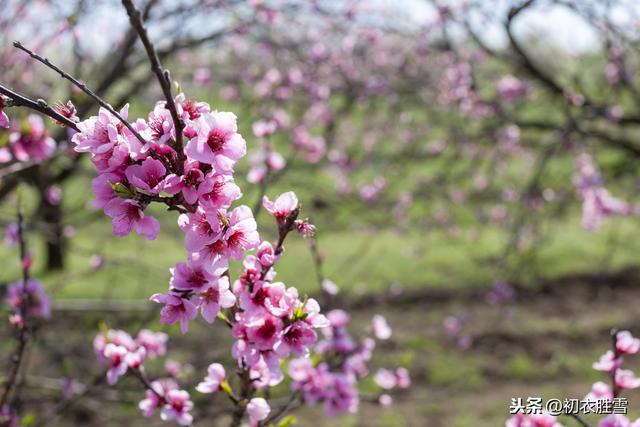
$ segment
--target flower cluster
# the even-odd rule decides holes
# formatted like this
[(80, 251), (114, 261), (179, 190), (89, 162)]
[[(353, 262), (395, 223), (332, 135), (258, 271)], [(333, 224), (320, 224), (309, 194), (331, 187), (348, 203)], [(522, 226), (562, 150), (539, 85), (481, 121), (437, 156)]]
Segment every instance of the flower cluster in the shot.
[(26, 298), (26, 313), (29, 318), (41, 318), (48, 319), (51, 314), (51, 299), (46, 293), (41, 282), (31, 277), (24, 285), (22, 281), (9, 284), (7, 290), (6, 299), (8, 304), (14, 312), (10, 318), (12, 324), (19, 327), (24, 323), (21, 315), (23, 304), (23, 298)]
[(3, 128), (9, 128), (10, 126), (10, 121), (7, 115), (4, 111), (5, 105), (5, 101), (3, 97), (4, 96), (0, 96), (0, 127)]
[[(594, 383), (590, 392), (585, 396), (584, 400), (593, 403), (594, 407), (601, 401), (613, 401), (613, 399), (618, 398), (623, 390), (640, 388), (640, 381), (631, 370), (621, 369), (624, 356), (636, 354), (640, 351), (640, 339), (636, 338), (628, 331), (612, 331), (613, 348), (605, 353), (598, 361), (593, 364), (594, 369), (606, 373), (612, 382), (611, 386), (602, 381)], [(519, 412), (506, 422), (505, 427), (562, 427), (556, 416), (548, 413), (526, 414)], [(632, 422), (625, 416), (621, 414), (610, 414), (599, 421), (598, 427), (640, 427), (640, 419)]]
[[(288, 372), (293, 381), (292, 391), (302, 393), (305, 404), (312, 405), (320, 402), (324, 404), (325, 412), (330, 416), (347, 412), (356, 412), (360, 401), (357, 385), (359, 380), (369, 374), (368, 364), (376, 344), (372, 337), (365, 337), (359, 342), (353, 339), (347, 328), (351, 318), (345, 311), (337, 309), (327, 313), (330, 325), (322, 330), (324, 337), (316, 347), (316, 353), (322, 356), (322, 362), (315, 364), (309, 358), (297, 358), (290, 362)], [(393, 399), (386, 392), (394, 388), (405, 389), (411, 384), (408, 370), (399, 367), (395, 372), (384, 369), (379, 370), (373, 379), (382, 391), (377, 400), (382, 405), (389, 405)], [(392, 331), (383, 317), (378, 315), (373, 318), (373, 336), (381, 340), (389, 339)]]
[[(19, 129), (15, 129), (11, 128), (6, 146), (0, 147), (0, 164), (15, 161), (24, 162), (28, 161), (41, 162), (51, 156), (54, 152), (56, 148), (56, 143), (49, 135), (47, 131), (42, 117), (38, 115), (30, 114)], [(9, 128), (9, 122), (4, 120), (5, 114), (0, 106), (0, 127), (4, 127)]]
[[(264, 206), (277, 220), (279, 237), (276, 247), (260, 239), (252, 212), (247, 206), (230, 207), (242, 195), (233, 178), (234, 165), (246, 153), (246, 143), (237, 131), (236, 118), (232, 113), (212, 111), (207, 104), (189, 101), (180, 93), (175, 101), (187, 141), (182, 151), (176, 151), (177, 131), (165, 102), (158, 102), (146, 120), (138, 119), (131, 127), (122, 122), (129, 116), (126, 106), (118, 118), (102, 108), (98, 115), (78, 123), (79, 132), (73, 136), (76, 151), (89, 153), (99, 175), (94, 179), (95, 205), (102, 208), (112, 219), (114, 235), (123, 236), (134, 230), (149, 239), (156, 239), (160, 222), (144, 213), (150, 202), (160, 202), (182, 212), (177, 223), (183, 232), (187, 259), (172, 267), (168, 293), (152, 295), (151, 300), (165, 305), (160, 312), (160, 322), (168, 324), (179, 322), (183, 333), (188, 332), (189, 322), (200, 313), (206, 322), (213, 323), (219, 315), (231, 326), (235, 342), (232, 353), (239, 366), (251, 375), (253, 387), (278, 384), (283, 377), (279, 367), (280, 359), (291, 355), (306, 356), (317, 340), (315, 329), (329, 325), (316, 300), (299, 297), (297, 289), (272, 281), (275, 276), (273, 266), (279, 258), (286, 235), (294, 229), (304, 236), (312, 235), (314, 227), (305, 220), (297, 219), (299, 208), (296, 194), (286, 193), (272, 202), (265, 197)], [(146, 358), (163, 353), (166, 337), (144, 332), (135, 340), (120, 330), (97, 336), (94, 346), (99, 359), (109, 365), (108, 380), (112, 384), (129, 369), (138, 370)], [(148, 399), (158, 398), (157, 404), (173, 405), (174, 411), (162, 410), (166, 417), (187, 422), (175, 407), (187, 407), (188, 397), (181, 390), (167, 389), (164, 384), (161, 391), (153, 389)], [(244, 272), (231, 286), (228, 271), (230, 260), (243, 260)], [(254, 413), (264, 413), (263, 406), (256, 400)], [(244, 253), (257, 248), (255, 256)], [(227, 315), (220, 312), (228, 309)]]
[(141, 366), (147, 358), (152, 359), (166, 354), (166, 344), (168, 337), (166, 334), (143, 329), (138, 334), (134, 340), (127, 332), (120, 330), (108, 330), (97, 335), (94, 340), (93, 345), (94, 351), (98, 359), (103, 363), (109, 366), (107, 377), (109, 384), (115, 384), (118, 378), (126, 373), (128, 368), (137, 369)]
[[(114, 235), (123, 236), (135, 231), (149, 239), (155, 239), (159, 229), (159, 220), (145, 214), (146, 208), (155, 201), (181, 213), (177, 222), (184, 235), (185, 259), (172, 267), (168, 292), (151, 295), (151, 300), (161, 304), (160, 321), (166, 324), (179, 323), (183, 333), (187, 333), (190, 323), (200, 314), (209, 325), (219, 318), (229, 326), (234, 342), (231, 351), (241, 383), (241, 396), (236, 396), (227, 380), (225, 368), (217, 363), (210, 364), (206, 378), (195, 388), (202, 393), (225, 392), (237, 407), (236, 414), (248, 414), (250, 425), (258, 425), (270, 415), (270, 405), (260, 394), (283, 380), (282, 359), (294, 357), (289, 368), (296, 389), (302, 390), (306, 403), (324, 401), (329, 414), (356, 410), (359, 400), (356, 382), (368, 373), (367, 363), (375, 346), (374, 338), (366, 338), (358, 345), (346, 331), (348, 317), (345, 312), (333, 311), (330, 320), (321, 313), (318, 302), (276, 280), (275, 266), (284, 250), (284, 242), (289, 232), (296, 231), (303, 237), (313, 236), (316, 228), (306, 219), (299, 219), (300, 205), (294, 192), (283, 193), (273, 201), (265, 196), (261, 203), (275, 220), (279, 237), (274, 244), (260, 238), (252, 211), (246, 206), (231, 207), (242, 194), (233, 177), (235, 163), (246, 154), (246, 143), (237, 131), (236, 118), (232, 113), (212, 111), (207, 104), (191, 101), (181, 93), (175, 98), (176, 112), (169, 110), (166, 102), (158, 102), (148, 117), (129, 124), (127, 106), (116, 116), (101, 108), (98, 116), (77, 123), (80, 132), (72, 136), (76, 151), (89, 153), (99, 176), (94, 179), (95, 205), (112, 218)], [(191, 422), (189, 394), (171, 380), (147, 381), (142, 366), (145, 360), (165, 353), (166, 335), (142, 330), (135, 340), (125, 332), (112, 330), (99, 335), (93, 344), (98, 358), (108, 366), (107, 378), (111, 384), (128, 371), (142, 379), (147, 391), (140, 407), (146, 417), (160, 407), (163, 420), (174, 419), (183, 425)], [(381, 371), (377, 377), (382, 390), (409, 387), (407, 370), (393, 371)], [(373, 323), (373, 335), (380, 339), (389, 339), (392, 331), (384, 318), (376, 316)], [(277, 127), (262, 123), (253, 130), (259, 137), (267, 138)], [(242, 269), (236, 281), (230, 278), (229, 265), (232, 260), (242, 261)], [(314, 367), (309, 356), (313, 350), (327, 360)], [(177, 113), (182, 123), (179, 127), (174, 126), (172, 115)], [(389, 404), (391, 398), (384, 394), (379, 402)], [(324, 339), (319, 343), (317, 330), (323, 330)], [(180, 131), (187, 141), (180, 148)], [(278, 168), (264, 159), (268, 169)]]
[(576, 160), (577, 166), (577, 172), (574, 178), (574, 183), (579, 197), (582, 201), (582, 222), (585, 229), (593, 231), (598, 229), (606, 217), (617, 215), (628, 215), (632, 213), (633, 209), (631, 205), (625, 201), (614, 197), (604, 188), (602, 177), (597, 167), (594, 163), (590, 155), (586, 153), (581, 153)]
[(640, 350), (640, 339), (633, 337), (629, 331), (620, 331), (615, 334), (615, 347), (611, 350), (607, 351), (598, 361), (593, 364), (594, 369), (607, 373), (614, 381), (612, 389), (602, 382), (598, 382), (593, 385), (592, 390), (587, 397), (592, 400), (609, 400), (617, 396), (621, 390), (628, 389), (634, 389), (640, 387), (640, 378), (636, 378), (632, 370), (621, 369), (624, 356), (638, 353)]
[(140, 331), (135, 339), (125, 331), (109, 329), (99, 334), (95, 337), (93, 345), (96, 355), (101, 362), (109, 367), (107, 373), (108, 384), (114, 385), (120, 377), (130, 370), (145, 381), (148, 387), (144, 399), (139, 403), (139, 407), (145, 417), (151, 417), (157, 408), (161, 408), (161, 419), (166, 420), (174, 420), (182, 425), (191, 425), (193, 418), (189, 411), (194, 407), (188, 392), (180, 389), (175, 378), (180, 373), (180, 369), (175, 369), (167, 361), (167, 372), (170, 376), (149, 382), (146, 378), (143, 365), (146, 359), (152, 359), (166, 355), (166, 345), (168, 337), (165, 333), (152, 331), (145, 329)]
[(504, 102), (513, 104), (519, 101), (528, 89), (527, 84), (518, 78), (512, 75), (507, 75), (500, 78), (495, 85), (496, 92), (499, 98)]

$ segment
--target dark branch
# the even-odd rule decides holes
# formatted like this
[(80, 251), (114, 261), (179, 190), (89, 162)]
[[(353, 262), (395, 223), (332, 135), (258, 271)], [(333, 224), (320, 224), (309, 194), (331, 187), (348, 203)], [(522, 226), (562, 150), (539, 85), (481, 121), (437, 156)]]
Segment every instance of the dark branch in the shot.
[(172, 93), (170, 76), (168, 70), (162, 68), (158, 55), (153, 44), (149, 38), (146, 30), (142, 21), (140, 12), (135, 7), (131, 0), (122, 0), (122, 3), (126, 10), (132, 26), (138, 34), (143, 44), (150, 62), (152, 71), (157, 77), (166, 100), (166, 106), (171, 114), (175, 129), (176, 138), (174, 147), (179, 157), (181, 169), (184, 161), (184, 157), (182, 135), (184, 125), (178, 114), (174, 99)]
[(19, 326), (19, 330), (17, 338), (18, 344), (17, 348), (12, 356), (10, 369), (7, 380), (5, 384), (3, 392), (0, 398), (0, 408), (6, 404), (18, 378), (19, 371), (23, 361), (29, 338), (28, 329), (29, 325), (28, 321), (29, 301), (27, 290), (27, 284), (29, 280), (29, 272), (30, 264), (27, 259), (28, 257), (28, 252), (24, 235), (24, 221), (19, 199), (18, 197), (17, 217), (19, 253), (22, 270), (22, 291), (20, 304), (18, 313), (20, 317)]
[(35, 101), (29, 98), (11, 90), (0, 84), (0, 94), (1, 94), (7, 97), (12, 101), (9, 107), (13, 106), (18, 107), (25, 107), (48, 116), (54, 120), (76, 131), (79, 131), (75, 123), (66, 117), (61, 115), (43, 100), (39, 99)]
[(104, 108), (117, 118), (143, 145), (148, 142), (134, 129), (132, 125), (117, 112), (104, 100), (85, 85), (52, 63), (46, 58), (39, 55), (25, 47), (20, 42), (16, 41), (12, 44), (17, 48), (27, 53), (33, 58), (47, 66), (59, 74), (63, 78), (68, 80), (85, 93), (97, 102), (100, 106)]

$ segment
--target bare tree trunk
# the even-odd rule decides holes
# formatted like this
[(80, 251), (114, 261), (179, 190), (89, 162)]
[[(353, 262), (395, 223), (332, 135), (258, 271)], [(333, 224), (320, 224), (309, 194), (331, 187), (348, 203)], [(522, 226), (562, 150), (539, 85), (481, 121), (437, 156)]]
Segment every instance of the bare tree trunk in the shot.
[(46, 263), (46, 271), (57, 271), (64, 269), (66, 244), (64, 234), (62, 217), (63, 217), (61, 203), (56, 203), (52, 204), (47, 198), (45, 192), (41, 192), (40, 212), (43, 223), (47, 258)]

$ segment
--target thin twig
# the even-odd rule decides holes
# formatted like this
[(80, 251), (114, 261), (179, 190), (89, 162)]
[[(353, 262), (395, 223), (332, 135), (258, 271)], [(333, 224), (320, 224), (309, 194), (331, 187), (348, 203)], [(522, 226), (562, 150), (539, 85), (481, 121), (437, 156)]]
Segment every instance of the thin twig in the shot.
[(166, 100), (166, 107), (170, 112), (175, 128), (175, 144), (174, 149), (176, 150), (179, 160), (179, 168), (182, 168), (185, 158), (183, 150), (183, 142), (182, 133), (184, 125), (178, 114), (174, 99), (172, 94), (170, 74), (168, 70), (162, 68), (158, 55), (154, 46), (149, 37), (142, 21), (140, 12), (135, 7), (131, 0), (122, 0), (122, 3), (126, 10), (132, 26), (137, 32), (143, 44), (150, 62), (151, 68), (158, 80)]
[(301, 403), (301, 399), (302, 395), (299, 391), (295, 391), (297, 392), (292, 393), (287, 403), (280, 408), (264, 421), (260, 423), (260, 426), (268, 426), (272, 423), (277, 423), (281, 419), (294, 408)]
[(158, 399), (162, 402), (166, 401), (165, 397), (155, 389), (152, 386), (150, 382), (147, 377), (143, 367), (135, 369), (131, 369), (131, 371), (135, 377), (139, 379), (139, 380), (145, 388), (155, 394)]
[(611, 337), (612, 349), (614, 356), (614, 367), (611, 372), (612, 390), (613, 397), (615, 398), (619, 397), (620, 393), (620, 388), (617, 384), (616, 378), (618, 369), (617, 362), (621, 355), (618, 349), (617, 343), (618, 335), (618, 329), (612, 329), (610, 333)]
[(17, 48), (25, 52), (30, 56), (55, 71), (63, 78), (70, 81), (77, 87), (97, 102), (100, 106), (104, 108), (121, 122), (144, 146), (148, 142), (136, 131), (134, 127), (117, 112), (107, 102), (78, 80), (45, 58), (39, 55), (25, 47), (19, 41), (14, 41), (13, 45)]
[(7, 381), (0, 399), (0, 409), (8, 402), (10, 394), (16, 383), (29, 338), (28, 333), (28, 317), (29, 299), (27, 293), (27, 284), (29, 280), (29, 273), (30, 263), (28, 260), (28, 252), (24, 235), (24, 222), (20, 200), (18, 197), (17, 218), (17, 233), (18, 237), (20, 261), (22, 268), (22, 290), (19, 312), (20, 319), (19, 332), (17, 337), (18, 345), (16, 350), (11, 359), (11, 366)]
[(0, 93), (10, 99), (11, 103), (10, 105), (6, 105), (6, 107), (25, 107), (48, 116), (58, 122), (63, 124), (68, 127), (77, 131), (79, 130), (75, 122), (60, 114), (42, 99), (33, 100), (10, 89), (0, 84)]

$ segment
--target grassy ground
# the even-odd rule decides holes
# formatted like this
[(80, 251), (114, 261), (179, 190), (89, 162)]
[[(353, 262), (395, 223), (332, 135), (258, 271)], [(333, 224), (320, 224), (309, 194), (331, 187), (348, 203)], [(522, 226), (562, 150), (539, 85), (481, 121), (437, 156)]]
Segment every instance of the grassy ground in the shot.
[[(494, 262), (502, 253), (507, 237), (503, 230), (487, 228), (474, 240), (454, 236), (444, 231), (421, 232), (417, 230), (407, 232), (389, 231), (321, 231), (318, 236), (321, 249), (326, 255), (325, 274), (347, 292), (358, 294), (392, 289), (413, 289), (427, 287), (450, 288), (473, 288), (489, 286), (495, 275)], [(104, 298), (127, 299), (146, 298), (150, 293), (166, 290), (169, 275), (168, 268), (185, 257), (179, 230), (167, 220), (157, 241), (149, 242), (134, 234), (126, 238), (112, 238), (109, 221), (99, 212), (89, 225), (77, 227), (69, 248), (69, 269), (61, 274), (42, 274), (41, 244), (36, 237), (31, 241), (37, 262), (34, 274), (43, 278), (46, 284), (55, 290), (56, 298)], [(586, 233), (574, 222), (554, 224), (548, 231), (548, 237), (537, 250), (511, 256), (512, 269), (505, 272), (510, 280), (533, 283), (540, 278), (550, 278), (574, 273), (615, 271), (636, 263), (640, 240), (627, 238), (637, 234), (640, 230), (635, 221), (618, 219), (595, 234)], [(312, 258), (306, 241), (292, 235), (287, 245), (284, 257), (278, 269), (280, 279), (309, 293), (317, 289)], [(19, 277), (13, 249), (1, 248), (0, 253), (8, 262), (0, 275), (2, 283)], [(104, 258), (104, 265), (96, 271), (90, 267), (90, 258), (96, 254)], [(176, 217), (171, 213), (159, 213), (167, 217)]]

